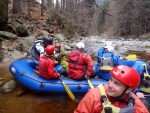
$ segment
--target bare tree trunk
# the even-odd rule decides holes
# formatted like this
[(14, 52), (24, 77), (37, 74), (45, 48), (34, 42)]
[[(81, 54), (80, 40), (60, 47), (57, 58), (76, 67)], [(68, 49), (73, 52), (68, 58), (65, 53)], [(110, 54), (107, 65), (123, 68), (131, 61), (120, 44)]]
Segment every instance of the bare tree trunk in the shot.
[(62, 7), (63, 13), (65, 13), (66, 5), (66, 0), (62, 0)]
[(41, 5), (41, 16), (43, 16), (44, 4), (44, 0), (42, 0)]
[(51, 6), (51, 0), (47, 0), (47, 4), (48, 10)]
[(59, 10), (59, 2), (60, 1), (56, 0), (56, 7), (55, 7), (58, 12)]
[(31, 18), (31, 13), (30, 12), (31, 6), (30, 5), (31, 1), (29, 0), (27, 0), (28, 4), (28, 18)]
[(52, 0), (47, 0), (47, 4), (48, 8), (47, 9), (49, 14), (49, 18), (50, 17), (52, 10)]
[(8, 19), (8, 0), (0, 0), (0, 30), (7, 28), (6, 27), (6, 26)]
[(13, 6), (12, 10), (14, 14), (18, 14), (21, 13), (21, 9), (20, 0), (13, 0)]

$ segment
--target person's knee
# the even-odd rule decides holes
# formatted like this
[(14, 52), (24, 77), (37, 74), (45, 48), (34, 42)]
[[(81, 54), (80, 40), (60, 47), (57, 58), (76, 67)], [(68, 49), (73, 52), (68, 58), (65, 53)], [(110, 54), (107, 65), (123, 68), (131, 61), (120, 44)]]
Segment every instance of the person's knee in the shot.
[(92, 73), (91, 78), (94, 78), (98, 73), (98, 71), (97, 70), (93, 70)]
[(68, 75), (68, 73), (66, 69), (62, 69), (57, 71), (59, 74), (64, 76), (65, 77), (69, 76)]
[(93, 70), (92, 75), (95, 76), (99, 73), (98, 72), (97, 70)]

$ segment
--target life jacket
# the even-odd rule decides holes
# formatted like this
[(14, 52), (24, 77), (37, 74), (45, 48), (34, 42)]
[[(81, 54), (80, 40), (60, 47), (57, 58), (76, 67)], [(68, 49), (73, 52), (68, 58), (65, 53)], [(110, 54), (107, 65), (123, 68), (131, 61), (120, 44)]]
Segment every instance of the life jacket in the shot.
[(87, 65), (88, 64), (83, 64), (82, 61), (82, 56), (86, 53), (80, 53), (80, 52), (76, 50), (76, 51), (71, 52), (71, 54), (69, 56), (69, 68), (78, 69), (78, 70), (82, 70), (86, 69)]
[(39, 70), (40, 74), (43, 78), (47, 78), (48, 74), (49, 76), (48, 71), (44, 64), (45, 62), (48, 58), (44, 59), (45, 58), (40, 58), (39, 63)]
[(102, 56), (100, 64), (100, 70), (110, 71), (114, 66), (115, 68), (115, 66), (112, 61), (113, 59), (113, 55), (114, 57), (113, 52), (110, 57), (106, 58), (105, 58), (103, 53)]
[(101, 100), (100, 100), (102, 104), (103, 108), (101, 113), (134, 113), (134, 106), (135, 100), (136, 99), (132, 98), (132, 94), (130, 92), (129, 95), (129, 101), (126, 107), (122, 108), (117, 107), (112, 104), (111, 103), (107, 97), (105, 90), (103, 86), (104, 85), (99, 85), (98, 87), (100, 90), (102, 97), (101, 95)]
[(150, 76), (147, 71), (146, 64), (143, 64), (144, 71), (143, 69), (144, 78), (145, 79), (141, 80), (139, 87), (139, 88), (142, 92), (149, 93), (150, 93), (150, 81), (149, 83), (150, 79)]

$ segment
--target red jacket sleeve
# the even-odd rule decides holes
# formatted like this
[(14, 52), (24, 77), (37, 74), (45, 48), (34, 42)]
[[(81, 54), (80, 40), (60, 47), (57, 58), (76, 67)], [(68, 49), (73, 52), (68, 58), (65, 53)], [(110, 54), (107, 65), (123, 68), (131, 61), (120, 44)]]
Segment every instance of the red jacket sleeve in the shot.
[(141, 100), (133, 93), (132, 94), (132, 95), (135, 100), (134, 109), (134, 113), (149, 113), (147, 109)]
[(100, 102), (100, 92), (98, 88), (93, 88), (95, 89), (90, 89), (86, 94), (82, 100), (80, 102), (78, 106), (74, 111), (74, 113), (100, 113), (102, 110), (102, 104)]
[(54, 69), (54, 61), (51, 59), (49, 59), (45, 61), (45, 66), (47, 67), (49, 75), (52, 77), (50, 78), (58, 78), (59, 76), (59, 75)]
[(91, 55), (86, 54), (85, 57), (85, 62), (86, 62), (88, 67), (87, 68), (86, 74), (87, 76), (91, 76), (92, 75), (93, 67), (93, 62), (91, 57), (89, 56)]

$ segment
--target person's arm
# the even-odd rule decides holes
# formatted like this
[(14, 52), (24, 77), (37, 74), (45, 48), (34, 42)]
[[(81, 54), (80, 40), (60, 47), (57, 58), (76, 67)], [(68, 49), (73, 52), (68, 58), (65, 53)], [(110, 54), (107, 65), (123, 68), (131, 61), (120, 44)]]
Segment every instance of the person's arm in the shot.
[(147, 67), (147, 71), (150, 76), (150, 61), (148, 61), (146, 65)]
[(51, 59), (49, 59), (45, 61), (45, 65), (48, 69), (48, 72), (52, 79), (53, 78), (58, 78), (59, 77), (59, 73), (56, 72), (54, 68), (54, 61)]
[(113, 62), (115, 66), (122, 65), (123, 64), (119, 56), (113, 53), (114, 54), (113, 58)]
[(89, 57), (91, 56), (87, 54), (85, 58), (85, 61), (87, 65), (87, 69), (86, 74), (89, 78), (92, 74), (93, 69), (93, 65), (94, 65), (91, 57)]
[(104, 52), (104, 48), (103, 47), (99, 49), (98, 52), (97, 58), (97, 62), (100, 63), (102, 55)]
[(65, 51), (61, 50), (60, 54), (60, 58), (61, 56), (63, 60), (65, 59), (67, 55), (66, 55)]
[(100, 102), (100, 92), (98, 88), (96, 88), (92, 89), (88, 90), (88, 91), (84, 97), (83, 98), (78, 105), (78, 106), (74, 111), (74, 113), (101, 113), (102, 109), (102, 106)]
[(124, 60), (126, 61), (122, 61), (123, 65), (130, 66), (130, 67), (134, 64), (135, 60)]
[(143, 93), (137, 88), (133, 91), (136, 96), (141, 99), (141, 98), (145, 98)]
[(44, 44), (41, 42), (38, 43), (37, 44), (36, 42), (35, 47), (40, 54), (44, 54), (45, 52)]
[(138, 97), (133, 94), (131, 95), (134, 96), (135, 101), (134, 108), (134, 113), (149, 113), (149, 112), (143, 103)]

